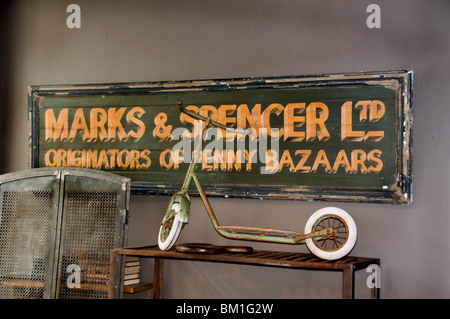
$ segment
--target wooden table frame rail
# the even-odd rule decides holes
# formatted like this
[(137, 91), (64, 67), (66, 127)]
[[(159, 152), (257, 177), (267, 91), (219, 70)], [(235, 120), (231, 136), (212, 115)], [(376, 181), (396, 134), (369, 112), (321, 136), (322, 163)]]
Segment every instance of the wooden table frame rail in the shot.
[[(132, 256), (150, 258), (154, 258), (154, 268), (153, 299), (162, 299), (164, 259), (185, 260), (240, 264), (313, 270), (324, 271), (342, 271), (343, 275), (342, 284), (342, 299), (354, 299), (354, 273), (358, 270), (365, 269), (371, 265), (376, 265), (380, 268), (380, 259), (376, 258), (372, 258), (348, 256), (336, 261), (328, 261), (320, 259), (311, 254), (276, 251), (255, 250), (250, 254), (221, 253), (212, 255), (204, 254), (181, 253), (173, 249), (166, 251), (162, 251), (156, 246), (139, 246), (141, 247), (117, 248), (111, 251), (110, 268), (110, 275), (108, 285), (108, 298), (111, 299), (121, 298), (123, 286), (122, 276), (119, 271), (122, 260), (121, 256)], [(380, 295), (380, 288), (375, 287), (371, 288), (371, 299), (379, 299)]]

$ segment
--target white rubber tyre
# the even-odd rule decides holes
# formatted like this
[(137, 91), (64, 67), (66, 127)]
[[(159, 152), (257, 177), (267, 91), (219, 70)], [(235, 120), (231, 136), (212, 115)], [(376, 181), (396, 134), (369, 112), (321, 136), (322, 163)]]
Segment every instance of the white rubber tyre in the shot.
[[(173, 221), (168, 234), (163, 236), (163, 232), (167, 231), (167, 227), (165, 228), (162, 224), (160, 227), (158, 237), (158, 245), (161, 250), (168, 250), (173, 247), (179, 236), (184, 223), (180, 219), (179, 211), (180, 211), (180, 203), (176, 203), (172, 205), (172, 209), (174, 213)], [(165, 216), (163, 220), (164, 223)]]
[[(357, 227), (352, 217), (345, 210), (335, 207), (325, 207), (313, 213), (306, 223), (305, 230), (305, 234), (324, 228), (332, 227), (337, 229), (338, 233), (338, 238), (321, 240), (317, 240), (313, 238), (306, 239), (306, 244), (311, 253), (322, 259), (329, 260), (337, 260), (349, 254), (356, 244), (357, 236)], [(319, 226), (322, 228), (315, 229)]]

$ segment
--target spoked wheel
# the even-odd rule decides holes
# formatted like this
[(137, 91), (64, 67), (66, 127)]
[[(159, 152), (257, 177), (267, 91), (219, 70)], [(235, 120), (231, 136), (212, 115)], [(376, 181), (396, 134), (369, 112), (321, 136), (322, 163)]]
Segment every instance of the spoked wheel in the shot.
[(178, 238), (180, 233), (183, 226), (183, 223), (180, 218), (179, 212), (181, 208), (179, 203), (174, 203), (165, 215), (160, 227), (158, 238), (158, 245), (161, 250), (168, 250), (174, 245)]
[(320, 258), (328, 260), (335, 260), (346, 256), (353, 248), (356, 242), (357, 236), (357, 227), (352, 217), (345, 211), (339, 208), (333, 207), (326, 207), (317, 211), (309, 218), (305, 227), (305, 234), (321, 230), (327, 228), (333, 228), (333, 232), (327, 235), (313, 238), (306, 239), (306, 244), (309, 250), (315, 255)]

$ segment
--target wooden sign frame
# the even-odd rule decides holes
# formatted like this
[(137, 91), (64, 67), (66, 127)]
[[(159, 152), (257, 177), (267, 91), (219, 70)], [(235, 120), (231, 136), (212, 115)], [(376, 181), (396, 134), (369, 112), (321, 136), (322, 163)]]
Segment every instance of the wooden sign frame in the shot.
[[(216, 152), (217, 147), (204, 155), (198, 173), (207, 194), (211, 196), (360, 202), (408, 204), (412, 202), (412, 141), (411, 137), (412, 117), (412, 70), (258, 78), (99, 84), (51, 85), (29, 86), (29, 115), (30, 129), (29, 162), (31, 168), (43, 167), (70, 166), (102, 169), (132, 178), (132, 194), (168, 195), (178, 190), (183, 181), (188, 163), (188, 147), (178, 152), (174, 148), (184, 143), (180, 136), (175, 140), (173, 134), (187, 126), (187, 136), (195, 137), (192, 118), (179, 112), (175, 101), (181, 99), (187, 109), (211, 116), (223, 124), (255, 129), (257, 136), (251, 145), (249, 136), (240, 139), (246, 146), (238, 153), (239, 134), (230, 136), (235, 153)], [(175, 161), (176, 154), (183, 157), (181, 163)], [(270, 166), (275, 169), (270, 172), (262, 169)], [(225, 139), (220, 139), (225, 148)]]

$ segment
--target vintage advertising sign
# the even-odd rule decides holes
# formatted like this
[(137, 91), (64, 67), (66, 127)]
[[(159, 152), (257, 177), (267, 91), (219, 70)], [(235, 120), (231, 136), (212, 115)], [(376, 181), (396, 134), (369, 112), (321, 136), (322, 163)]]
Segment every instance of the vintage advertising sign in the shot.
[(391, 203), (411, 203), (411, 179), (412, 71), (391, 71), (328, 75), (162, 82), (31, 86), (29, 90), (30, 146), (30, 167), (77, 167), (105, 170), (132, 178), (132, 193), (153, 194), (171, 194), (181, 186), (194, 148), (199, 141), (200, 124), (187, 114), (180, 112), (177, 101), (181, 101), (186, 109), (238, 130), (218, 128), (208, 131), (197, 173), (207, 194), (214, 196)]

